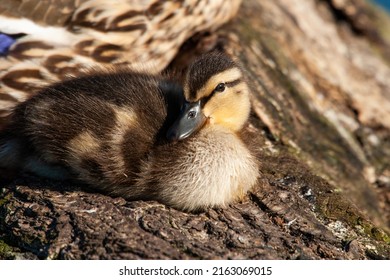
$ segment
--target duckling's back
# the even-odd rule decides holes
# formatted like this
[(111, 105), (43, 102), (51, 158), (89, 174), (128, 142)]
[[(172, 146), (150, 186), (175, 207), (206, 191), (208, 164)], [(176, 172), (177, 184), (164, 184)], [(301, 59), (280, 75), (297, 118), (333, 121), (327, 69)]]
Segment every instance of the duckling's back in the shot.
[[(131, 185), (138, 170), (140, 158), (144, 156), (156, 140), (157, 136), (167, 120), (167, 103), (161, 90), (170, 91), (169, 82), (165, 83), (161, 77), (123, 71), (125, 72), (94, 74), (56, 84), (45, 89), (31, 99), (17, 107), (13, 115), (12, 123), (0, 137), (0, 166), (32, 171), (40, 175), (61, 179), (69, 177), (74, 177), (103, 189), (111, 190), (113, 186), (118, 187)], [(5, 160), (12, 158), (11, 162)]]

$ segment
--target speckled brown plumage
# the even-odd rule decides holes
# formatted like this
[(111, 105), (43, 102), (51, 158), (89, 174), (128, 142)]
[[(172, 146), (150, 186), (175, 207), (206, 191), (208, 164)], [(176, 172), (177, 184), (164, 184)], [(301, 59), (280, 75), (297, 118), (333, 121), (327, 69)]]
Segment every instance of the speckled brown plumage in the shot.
[(204, 1), (186, 0), (176, 1), (138, 0), (134, 1), (122, 0), (117, 1), (97, 0), (51, 0), (47, 1), (31, 0), (20, 1), (4, 0), (0, 2), (0, 31), (9, 34), (25, 34), (10, 48), (7, 57), (0, 57), (0, 118), (7, 116), (14, 106), (38, 91), (41, 86), (72, 76), (77, 76), (85, 69), (99, 65), (129, 65), (138, 71), (146, 71), (157, 74), (169, 64), (185, 40), (201, 31), (213, 31), (233, 17), (237, 11), (241, 0), (215, 1)]

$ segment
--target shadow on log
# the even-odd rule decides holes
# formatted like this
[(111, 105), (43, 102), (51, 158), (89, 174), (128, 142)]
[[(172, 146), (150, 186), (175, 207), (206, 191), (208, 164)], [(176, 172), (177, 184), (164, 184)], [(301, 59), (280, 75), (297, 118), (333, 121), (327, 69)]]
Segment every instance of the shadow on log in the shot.
[[(57, 259), (390, 259), (390, 96), (389, 17), (362, 1), (299, 1), (277, 0), (273, 1), (244, 1), (237, 18), (214, 35), (226, 50), (237, 57), (246, 70), (253, 87), (253, 111), (247, 132), (256, 135), (261, 176), (259, 183), (248, 195), (246, 200), (224, 209), (211, 209), (205, 212), (194, 214), (180, 212), (155, 202), (129, 201), (83, 191), (79, 188), (41, 180), (27, 176), (1, 186), (0, 207), (0, 258)], [(205, 45), (210, 38), (201, 37), (186, 44)], [(387, 30), (378, 29), (385, 24)]]

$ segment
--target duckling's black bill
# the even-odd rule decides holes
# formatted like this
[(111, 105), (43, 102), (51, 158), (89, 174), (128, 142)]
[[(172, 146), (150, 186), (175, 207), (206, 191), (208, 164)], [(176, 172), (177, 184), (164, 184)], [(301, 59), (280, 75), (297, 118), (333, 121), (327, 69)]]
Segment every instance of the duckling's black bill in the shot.
[(183, 107), (178, 118), (170, 128), (167, 133), (168, 140), (173, 141), (179, 141), (184, 139), (188, 137), (192, 134), (196, 132), (202, 127), (206, 120), (206, 118), (201, 110), (201, 101), (195, 102), (185, 102)]

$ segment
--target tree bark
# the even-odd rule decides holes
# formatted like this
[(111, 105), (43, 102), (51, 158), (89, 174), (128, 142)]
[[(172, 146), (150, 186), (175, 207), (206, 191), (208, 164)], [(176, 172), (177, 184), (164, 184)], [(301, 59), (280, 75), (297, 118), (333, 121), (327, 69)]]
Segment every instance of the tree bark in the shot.
[(201, 213), (184, 213), (152, 201), (128, 201), (82, 190), (79, 186), (72, 186), (27, 176), (2, 185), (0, 197), (0, 258), (59, 259), (390, 259), (390, 54), (390, 19), (386, 14), (362, 0), (312, 0), (302, 1), (277, 0), (273, 1), (244, 1), (235, 20), (207, 37), (201, 36), (188, 42), (171, 67), (208, 48), (210, 40), (238, 58), (251, 82), (253, 111), (246, 133), (251, 133), (257, 141), (261, 178), (245, 200), (223, 209), (210, 209)]

